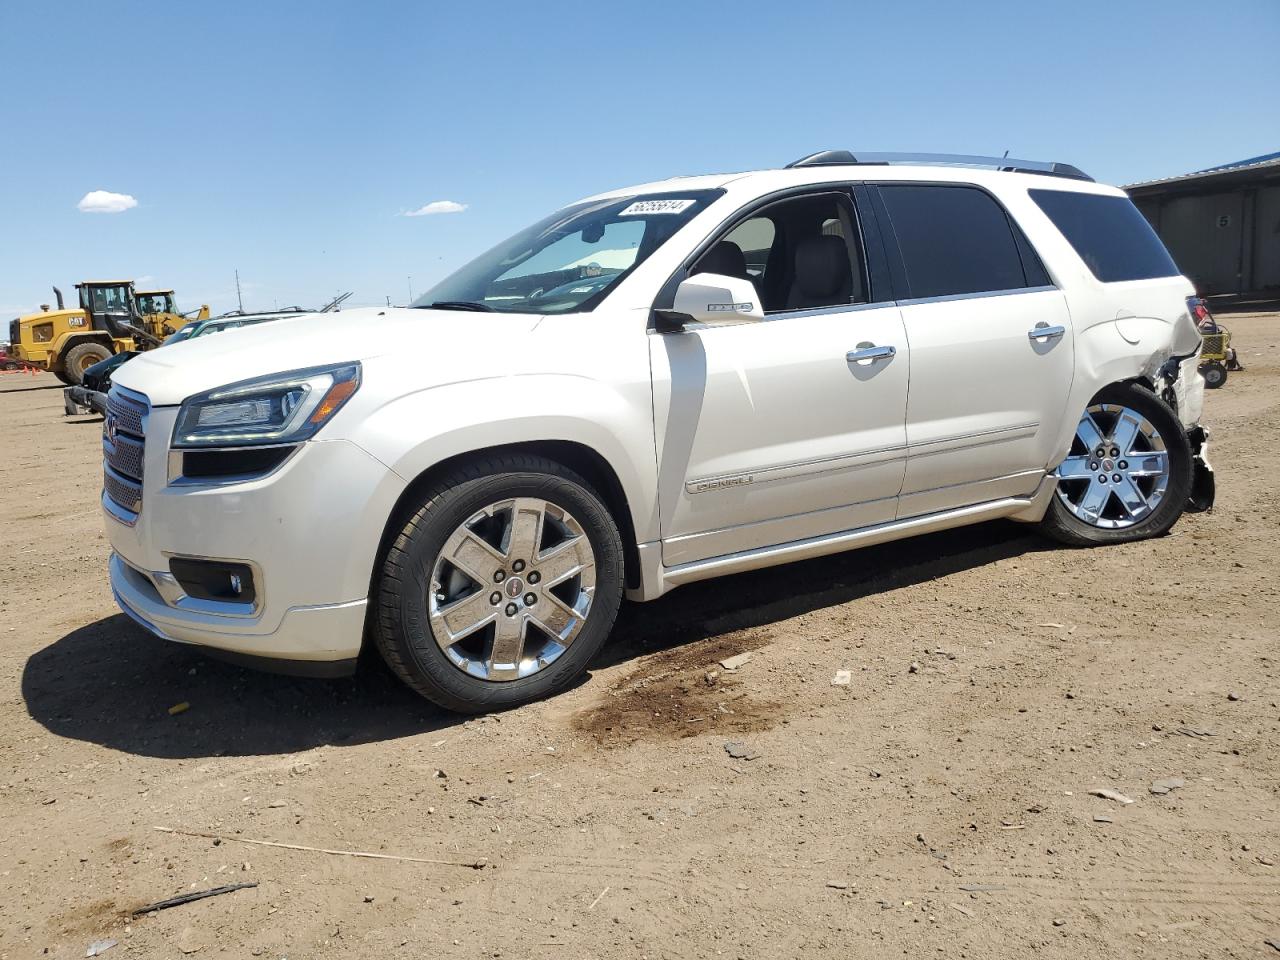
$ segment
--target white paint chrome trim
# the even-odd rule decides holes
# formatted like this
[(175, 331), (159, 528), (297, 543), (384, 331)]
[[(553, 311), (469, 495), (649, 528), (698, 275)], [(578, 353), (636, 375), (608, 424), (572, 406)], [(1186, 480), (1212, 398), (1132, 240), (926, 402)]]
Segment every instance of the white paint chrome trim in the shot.
[(1042, 293), (1058, 291), (1058, 287), (1054, 285), (1043, 286), (996, 291), (989, 291), (961, 294), (956, 294), (919, 298), (906, 299), (895, 301), (899, 307), (955, 301), (959, 301)]
[(139, 515), (120, 507), (109, 497), (104, 490), (101, 494), (100, 501), (105, 513), (114, 520), (127, 527), (135, 527)]
[(809, 476), (843, 469), (901, 459), (906, 455), (907, 447), (899, 444), (842, 456), (813, 459), (765, 467), (750, 471), (689, 480), (686, 484), (686, 492), (692, 495), (750, 483)]
[(1038, 421), (1009, 427), (945, 437), (910, 445), (895, 445), (837, 457), (819, 458), (764, 467), (749, 471), (691, 479), (685, 485), (686, 492), (691, 495), (753, 483), (809, 476), (849, 468), (918, 456), (927, 456), (936, 452), (1019, 439), (1035, 435), (1040, 425)]
[(896, 354), (896, 347), (892, 345), (884, 345), (882, 346), (873, 346), (852, 350), (846, 353), (846, 361), (850, 363), (861, 363), (866, 361), (875, 362), (893, 358)]
[(836, 315), (859, 312), (870, 310), (891, 308), (897, 305), (894, 301), (878, 301), (874, 302), (842, 304), (821, 307), (816, 307), (800, 309), (782, 310), (766, 313), (765, 317), (766, 321), (817, 316)]
[(1047, 511), (1057, 487), (1057, 477), (1052, 474), (1046, 474), (1024, 509), (1009, 515), (1008, 519), (1019, 522), (1030, 523), (1037, 523), (1042, 520)]
[(690, 582), (818, 557), (916, 535), (1013, 515), (1025, 511), (1033, 504), (1028, 498), (1006, 498), (990, 502), (919, 517), (752, 550), (666, 568), (663, 574), (663, 591)]
[(1060, 339), (1066, 334), (1066, 327), (1062, 325), (1057, 325), (1051, 326), (1042, 321), (1037, 323), (1035, 327), (1028, 331), (1028, 339), (1033, 342), (1045, 341), (1053, 339)]
[(937, 452), (948, 451), (1027, 438), (1035, 435), (1040, 427), (1039, 420), (1007, 427), (943, 437), (911, 444), (907, 448), (909, 457), (927, 456)]

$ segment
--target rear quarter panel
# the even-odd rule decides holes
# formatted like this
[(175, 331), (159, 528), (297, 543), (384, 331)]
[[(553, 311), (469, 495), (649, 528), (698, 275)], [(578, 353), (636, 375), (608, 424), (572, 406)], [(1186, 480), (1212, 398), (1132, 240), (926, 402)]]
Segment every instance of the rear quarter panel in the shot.
[[(1186, 298), (1194, 294), (1194, 286), (1183, 276), (1108, 283), (1101, 283), (1050, 220), (1033, 201), (1025, 188), (1010, 190), (1003, 198), (1035, 247), (1055, 284), (1065, 292), (1076, 344), (1076, 368), (1052, 461), (1045, 466), (1052, 469), (1067, 455), (1079, 417), (1100, 390), (1113, 383), (1137, 379), (1153, 382), (1157, 371), (1170, 356), (1185, 356), (1199, 351), (1200, 335), (1187, 309)], [(1063, 188), (1123, 197), (1124, 193), (1116, 188), (1090, 184), (1072, 184)], [(1027, 187), (1044, 187), (1043, 178), (1035, 178)]]

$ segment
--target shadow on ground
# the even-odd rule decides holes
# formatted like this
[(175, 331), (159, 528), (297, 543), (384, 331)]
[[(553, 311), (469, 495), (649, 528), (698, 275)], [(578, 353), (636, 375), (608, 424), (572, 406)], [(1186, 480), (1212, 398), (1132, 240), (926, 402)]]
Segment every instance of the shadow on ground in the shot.
[[(81, 627), (30, 657), (22, 675), (22, 692), (30, 715), (56, 735), (91, 742), (132, 754), (170, 758), (197, 758), (226, 755), (245, 756), (290, 753), (326, 744), (348, 745), (397, 739), (456, 724), (465, 718), (440, 711), (405, 688), (376, 660), (364, 665), (354, 678), (329, 681), (292, 678), (257, 672), (210, 659), (195, 649), (152, 637), (122, 613)], [(171, 717), (169, 708), (184, 701), (191, 705), (187, 711)]]
[(1002, 520), (684, 586), (654, 602), (623, 604), (612, 639), (592, 665), (602, 667), (686, 644), (714, 638), (733, 631), (765, 626), (818, 609), (836, 606), (866, 596), (905, 587), (1022, 554), (1055, 548), (1024, 525)]
[[(145, 756), (185, 758), (282, 754), (326, 744), (350, 745), (401, 738), (452, 726), (466, 718), (442, 712), (403, 687), (375, 657), (363, 657), (360, 672), (352, 679), (335, 681), (296, 679), (251, 671), (207, 658), (196, 649), (155, 639), (121, 613), (77, 629), (29, 658), (22, 677), (22, 692), (30, 715), (54, 734)], [(1047, 547), (1024, 527), (1009, 523), (991, 523), (829, 557), (687, 586), (655, 602), (623, 605), (613, 638), (593, 665), (599, 668), (736, 631), (775, 623), (810, 611), (926, 581)], [(184, 701), (191, 707), (172, 717), (168, 708)]]

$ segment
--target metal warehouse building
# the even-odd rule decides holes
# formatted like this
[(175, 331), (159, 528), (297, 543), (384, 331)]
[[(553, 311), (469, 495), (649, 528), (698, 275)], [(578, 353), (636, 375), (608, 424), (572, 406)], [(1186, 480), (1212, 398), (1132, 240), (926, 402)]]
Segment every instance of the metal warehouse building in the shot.
[(1163, 240), (1181, 269), (1195, 284), (1200, 295), (1247, 300), (1268, 300), (1280, 298), (1280, 152), (1170, 178), (1129, 185), (1125, 188)]

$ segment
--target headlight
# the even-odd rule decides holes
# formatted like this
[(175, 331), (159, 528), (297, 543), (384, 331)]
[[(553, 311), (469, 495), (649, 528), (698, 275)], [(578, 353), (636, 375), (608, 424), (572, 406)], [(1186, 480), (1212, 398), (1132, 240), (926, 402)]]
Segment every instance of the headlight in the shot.
[(248, 380), (190, 397), (182, 404), (175, 427), (172, 446), (176, 448), (213, 447), (295, 443), (311, 438), (359, 388), (361, 369), (359, 362), (340, 365), (310, 368)]

